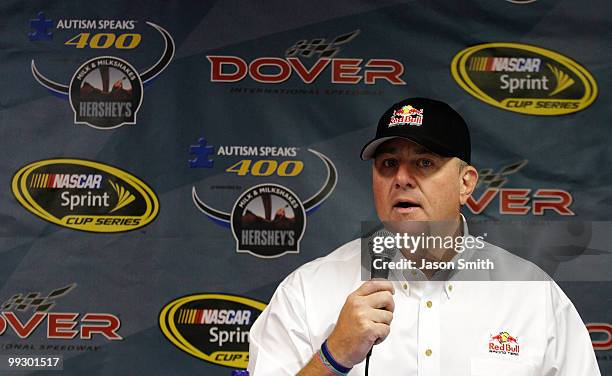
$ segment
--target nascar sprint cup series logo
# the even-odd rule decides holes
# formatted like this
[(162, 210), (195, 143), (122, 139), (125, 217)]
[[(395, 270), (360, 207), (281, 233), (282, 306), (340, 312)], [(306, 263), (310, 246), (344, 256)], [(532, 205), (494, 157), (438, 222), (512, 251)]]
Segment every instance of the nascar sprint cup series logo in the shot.
[[(148, 86), (171, 62), (175, 49), (174, 42), (171, 36), (164, 28), (151, 22), (146, 22), (147, 28), (139, 27), (138, 20), (101, 20), (79, 19), (59, 19), (56, 25), (54, 19), (49, 19), (41, 12), (38, 19), (31, 20), (30, 25), (35, 31), (29, 34), (30, 39), (38, 44), (42, 40), (50, 41), (55, 38), (63, 42), (63, 49), (67, 49), (66, 54), (74, 56), (78, 59), (83, 55), (88, 56), (70, 75), (72, 78), (68, 84), (56, 82), (40, 71), (34, 59), (31, 62), (31, 70), (34, 78), (54, 95), (64, 99), (68, 99), (74, 112), (74, 123), (87, 125), (99, 129), (113, 129), (126, 124), (131, 125), (136, 124), (138, 111), (143, 100), (143, 88)], [(147, 69), (138, 72), (127, 60), (108, 54), (112, 52), (128, 53), (143, 46), (143, 34), (146, 38), (154, 31), (162, 36), (164, 45), (160, 58)], [(99, 56), (91, 57), (89, 51)]]
[[(216, 148), (207, 144), (205, 139), (201, 138), (198, 145), (192, 145), (190, 149), (193, 158), (188, 161), (191, 168), (223, 169), (225, 173), (217, 173), (205, 180), (208, 184), (200, 184), (192, 188), (192, 198), (196, 207), (215, 223), (230, 228), (236, 243), (237, 253), (248, 253), (257, 257), (268, 258), (279, 257), (288, 253), (298, 253), (300, 245), (306, 226), (306, 217), (323, 203), (332, 192), (337, 182), (337, 174), (335, 166), (327, 156), (311, 148), (304, 152), (297, 147), (287, 146), (265, 146), (223, 145)], [(307, 199), (302, 199), (297, 191), (311, 192)], [(227, 207), (226, 211), (217, 207)]]
[(556, 52), (535, 46), (513, 43), (488, 43), (470, 47), (463, 50), (454, 57), (451, 66), (452, 75), (462, 88), (475, 97), (491, 105), (510, 111), (533, 115), (562, 115), (576, 112), (585, 109), (593, 103), (597, 96), (598, 89), (595, 80), (586, 69), (575, 61)]
[(92, 161), (73, 159), (52, 159), (35, 162), (21, 168), (14, 176), (12, 182), (13, 193), (18, 201), (30, 212), (49, 222), (72, 229), (94, 232), (120, 232), (133, 230), (144, 226), (154, 220), (159, 210), (159, 203), (156, 195), (144, 182), (132, 175), (115, 167)]
[(249, 346), (249, 329), (265, 308), (266, 304), (249, 298), (239, 296), (220, 294), (197, 294), (179, 298), (167, 304), (162, 310), (159, 316), (159, 326), (165, 336), (170, 342), (183, 351), (191, 355), (211, 363), (234, 368), (246, 368), (248, 364)]

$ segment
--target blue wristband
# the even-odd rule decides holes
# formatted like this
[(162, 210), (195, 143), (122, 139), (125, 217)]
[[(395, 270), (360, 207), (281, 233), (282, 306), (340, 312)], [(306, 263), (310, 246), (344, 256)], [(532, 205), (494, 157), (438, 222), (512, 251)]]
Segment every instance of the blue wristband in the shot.
[(327, 341), (328, 340), (324, 341), (321, 347), (321, 352), (322, 354), (334, 370), (341, 374), (346, 374), (353, 368), (348, 368), (338, 363), (331, 355), (327, 346)]

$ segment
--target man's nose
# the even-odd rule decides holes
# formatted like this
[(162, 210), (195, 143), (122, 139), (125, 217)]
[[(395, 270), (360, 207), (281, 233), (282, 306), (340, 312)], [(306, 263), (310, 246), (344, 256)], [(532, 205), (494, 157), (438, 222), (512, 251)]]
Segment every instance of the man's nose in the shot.
[(400, 163), (397, 169), (395, 176), (395, 184), (396, 188), (402, 188), (400, 189), (411, 188), (415, 188), (415, 175), (414, 177), (415, 171), (411, 166), (406, 163)]

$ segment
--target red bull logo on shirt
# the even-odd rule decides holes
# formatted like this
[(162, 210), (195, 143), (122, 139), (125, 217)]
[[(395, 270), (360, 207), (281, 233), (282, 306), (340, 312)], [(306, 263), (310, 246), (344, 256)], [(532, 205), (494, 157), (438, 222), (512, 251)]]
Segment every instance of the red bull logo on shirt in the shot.
[(519, 355), (519, 346), (517, 337), (512, 336), (508, 332), (504, 331), (496, 335), (491, 335), (489, 342), (489, 353), (507, 354), (517, 356)]

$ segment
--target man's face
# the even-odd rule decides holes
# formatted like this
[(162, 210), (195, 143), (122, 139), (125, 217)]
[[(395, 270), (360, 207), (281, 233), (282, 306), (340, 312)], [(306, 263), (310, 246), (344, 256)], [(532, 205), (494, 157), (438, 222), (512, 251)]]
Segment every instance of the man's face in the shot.
[(414, 142), (405, 139), (395, 138), (384, 143), (378, 147), (373, 167), (373, 191), (376, 210), (381, 221), (420, 220), (449, 220), (454, 221), (458, 219), (460, 205), (464, 204), (474, 188), (477, 178), (477, 172), (473, 167), (467, 166), (462, 169), (459, 159), (454, 157), (443, 157)]

